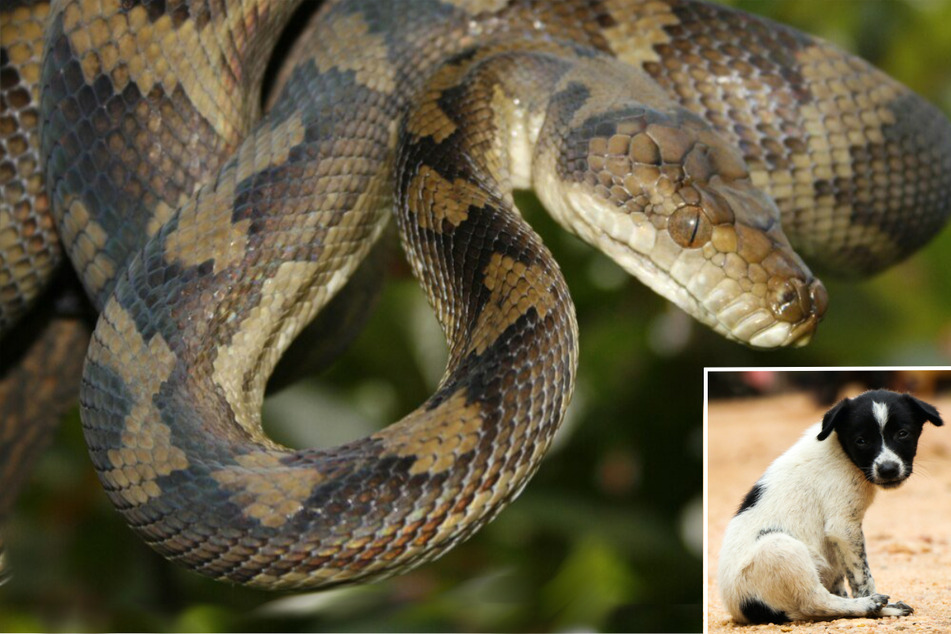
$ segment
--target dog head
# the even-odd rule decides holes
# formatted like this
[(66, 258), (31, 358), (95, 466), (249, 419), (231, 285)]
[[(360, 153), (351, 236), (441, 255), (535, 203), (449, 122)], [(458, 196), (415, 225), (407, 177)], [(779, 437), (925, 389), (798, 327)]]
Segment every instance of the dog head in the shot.
[(862, 394), (852, 399), (843, 399), (824, 415), (818, 440), (825, 440), (834, 430), (846, 455), (863, 473), (869, 482), (887, 488), (897, 487), (911, 475), (913, 459), (916, 453), (918, 440), (925, 422), (929, 421), (938, 426), (944, 424), (936, 408), (908, 394), (901, 394), (885, 390), (873, 390)]

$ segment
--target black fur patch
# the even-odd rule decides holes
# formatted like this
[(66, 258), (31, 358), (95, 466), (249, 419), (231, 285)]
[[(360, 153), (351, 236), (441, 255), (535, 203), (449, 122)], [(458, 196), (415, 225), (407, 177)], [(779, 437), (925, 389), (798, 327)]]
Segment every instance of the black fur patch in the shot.
[(758, 599), (747, 599), (741, 604), (740, 609), (746, 619), (752, 624), (775, 623), (786, 623), (791, 621), (783, 611), (774, 610)]
[(752, 507), (759, 501), (762, 493), (763, 487), (760, 483), (756, 483), (746, 495), (736, 513), (738, 515)]

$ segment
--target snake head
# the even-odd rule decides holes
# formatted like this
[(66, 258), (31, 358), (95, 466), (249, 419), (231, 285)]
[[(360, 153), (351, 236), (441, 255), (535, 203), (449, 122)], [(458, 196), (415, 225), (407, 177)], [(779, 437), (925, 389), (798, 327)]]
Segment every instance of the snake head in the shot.
[(667, 220), (667, 232), (670, 239), (684, 250), (680, 257), (693, 263), (687, 269), (699, 268), (695, 277), (672, 268), (670, 274), (688, 289), (700, 312), (699, 318), (727, 336), (757, 348), (806, 345), (827, 308), (828, 295), (825, 288), (793, 249), (781, 228), (777, 206), (764, 192), (753, 187), (747, 178), (731, 179), (714, 173), (705, 182), (697, 181), (684, 186), (696, 191), (699, 199), (696, 203), (680, 205)]
[(756, 348), (806, 345), (827, 307), (827, 291), (792, 248), (781, 227), (779, 210), (771, 198), (752, 184), (744, 159), (701, 119), (680, 108), (665, 110), (635, 107), (599, 114), (567, 135), (553, 171), (561, 176), (539, 185), (541, 171), (535, 171), (536, 190), (545, 205), (559, 221), (604, 252), (648, 286), (721, 334)]

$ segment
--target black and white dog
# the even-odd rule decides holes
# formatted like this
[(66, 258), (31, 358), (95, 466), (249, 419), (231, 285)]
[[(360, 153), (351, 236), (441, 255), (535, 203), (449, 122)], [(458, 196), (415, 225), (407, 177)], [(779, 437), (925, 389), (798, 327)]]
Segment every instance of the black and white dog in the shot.
[[(944, 424), (935, 407), (909, 395), (878, 389), (838, 403), (792, 447), (772, 463), (746, 496), (727, 528), (719, 559), (718, 582), (723, 602), (737, 623), (761, 623), (858, 617), (905, 616), (913, 610), (903, 602), (889, 603), (887, 596), (877, 593), (867, 560), (861, 520), (872, 501), (877, 487), (895, 488), (910, 476), (923, 423)], [(846, 580), (852, 592), (851, 599), (846, 592)]]

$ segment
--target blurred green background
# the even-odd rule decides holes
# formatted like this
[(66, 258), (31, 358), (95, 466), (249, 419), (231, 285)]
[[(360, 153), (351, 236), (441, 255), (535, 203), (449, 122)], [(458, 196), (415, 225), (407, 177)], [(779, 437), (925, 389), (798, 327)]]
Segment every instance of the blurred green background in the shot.
[[(951, 231), (946, 231), (923, 252), (874, 280), (851, 284), (825, 279), (831, 300), (827, 316), (808, 349), (761, 354), (727, 342), (697, 325), (623, 273), (616, 265), (555, 226), (527, 194), (518, 200), (561, 264), (577, 307), (581, 337), (579, 381), (568, 419), (549, 456), (521, 497), (475, 537), (437, 561), (401, 577), (368, 586), (315, 594), (271, 594), (215, 583), (166, 563), (137, 539), (108, 504), (89, 463), (75, 412), (63, 426), (53, 447), (43, 458), (5, 531), (15, 578), (0, 590), (0, 630), (128, 630), (535, 631), (700, 631), (702, 609), (702, 367), (707, 366), (920, 364), (951, 363)], [(383, 297), (366, 330), (328, 374), (269, 399), (264, 416), (270, 433), (294, 445), (327, 445), (374, 430), (411, 410), (429, 394), (442, 371), (444, 356), (441, 334), (422, 295), (397, 255)], [(951, 113), (951, 1), (786, 1), (734, 3), (838, 43), (868, 59)]]

